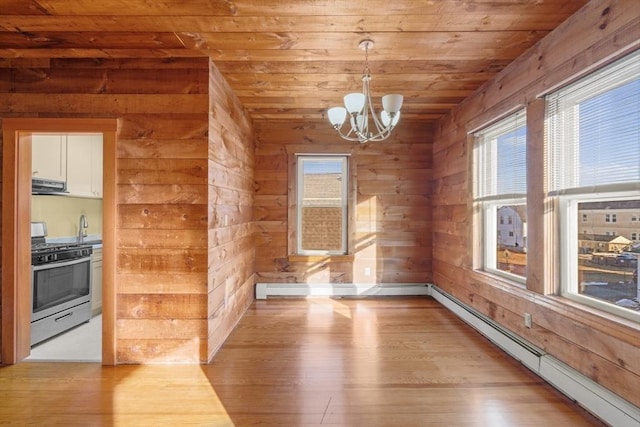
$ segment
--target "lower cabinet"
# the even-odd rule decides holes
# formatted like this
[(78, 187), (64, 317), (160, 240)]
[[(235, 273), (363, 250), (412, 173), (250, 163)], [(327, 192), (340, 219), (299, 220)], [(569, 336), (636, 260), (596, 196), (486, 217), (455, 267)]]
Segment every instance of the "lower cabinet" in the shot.
[(102, 312), (102, 248), (94, 248), (92, 256), (92, 315), (96, 315)]

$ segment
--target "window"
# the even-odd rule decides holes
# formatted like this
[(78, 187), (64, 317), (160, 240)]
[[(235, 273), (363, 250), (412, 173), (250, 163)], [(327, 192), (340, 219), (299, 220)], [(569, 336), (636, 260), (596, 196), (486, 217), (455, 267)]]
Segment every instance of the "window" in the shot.
[(638, 216), (636, 215), (632, 215), (631, 220), (633, 222), (637, 222), (638, 220)]
[(527, 222), (526, 209), (526, 116), (524, 110), (509, 116), (475, 133), (474, 158), (474, 200), (479, 209), (481, 218), (478, 222), (482, 251), (478, 256), (478, 262), (483, 270), (505, 276), (523, 284), (526, 276), (526, 226)]
[(640, 109), (640, 52), (636, 52), (580, 80), (547, 96), (547, 121), (549, 197), (558, 199), (561, 295), (583, 303), (636, 320), (640, 319), (640, 311), (638, 306), (637, 259), (640, 253), (629, 252), (630, 242), (621, 234), (626, 234), (623, 228), (603, 230), (594, 224), (593, 240), (579, 239), (577, 221), (588, 212), (596, 215), (600, 212), (606, 223), (617, 223), (617, 214), (604, 212), (621, 212), (640, 209)]
[(634, 241), (638, 240), (637, 237), (637, 233), (633, 232), (631, 235), (631, 240)]
[(299, 155), (297, 161), (297, 215), (297, 254), (308, 255), (347, 254), (347, 232), (348, 168), (347, 156), (333, 156)]
[(583, 214), (582, 217), (582, 221), (585, 222), (587, 221), (587, 214)]
[(615, 214), (605, 214), (605, 222), (610, 222), (614, 223), (617, 222), (617, 215)]

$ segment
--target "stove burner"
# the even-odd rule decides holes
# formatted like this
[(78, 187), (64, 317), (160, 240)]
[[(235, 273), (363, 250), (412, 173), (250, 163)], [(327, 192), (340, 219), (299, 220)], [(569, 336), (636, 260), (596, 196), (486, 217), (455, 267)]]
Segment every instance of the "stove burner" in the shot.
[(76, 259), (90, 256), (92, 252), (92, 246), (83, 244), (71, 243), (55, 243), (33, 242), (32, 245), (32, 265), (39, 265)]
[(32, 253), (35, 252), (54, 251), (67, 249), (81, 247), (79, 246), (85, 247), (88, 245), (82, 245), (74, 243), (32, 243)]

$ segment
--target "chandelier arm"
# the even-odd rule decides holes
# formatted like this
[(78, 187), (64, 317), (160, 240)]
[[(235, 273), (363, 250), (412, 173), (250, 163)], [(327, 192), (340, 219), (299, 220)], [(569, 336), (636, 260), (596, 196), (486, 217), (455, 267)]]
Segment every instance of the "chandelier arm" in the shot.
[(375, 134), (370, 133), (366, 136), (368, 141), (381, 141), (387, 139), (390, 135), (391, 131), (394, 127), (392, 121), (390, 122), (388, 126), (384, 126), (378, 118), (375, 111), (370, 94), (370, 84), (369, 86), (370, 77), (366, 82), (366, 103), (369, 104), (365, 106), (365, 110), (370, 110), (372, 118), (377, 131), (377, 133)]
[(370, 111), (371, 109), (374, 124), (377, 130), (378, 134), (381, 134), (385, 132), (390, 130), (389, 127), (383, 125), (380, 121), (375, 113), (374, 107), (373, 107), (371, 98), (368, 99), (368, 100)]
[(359, 135), (356, 137), (349, 136), (353, 133), (354, 133), (354, 129), (352, 128), (345, 134), (342, 130), (342, 128), (338, 126), (334, 126), (334, 128), (343, 139), (353, 142), (362, 142), (362, 139)]

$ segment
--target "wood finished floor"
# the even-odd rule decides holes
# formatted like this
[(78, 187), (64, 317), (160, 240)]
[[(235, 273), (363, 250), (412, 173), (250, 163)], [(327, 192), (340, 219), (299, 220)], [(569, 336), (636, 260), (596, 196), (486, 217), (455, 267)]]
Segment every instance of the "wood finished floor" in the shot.
[(349, 299), (285, 299), (254, 302), (211, 364), (202, 366), (176, 365), (154, 365), (103, 367), (98, 364), (28, 362), (0, 368), (0, 424), (87, 426), (238, 426), (255, 425), (278, 426), (545, 426), (593, 426), (602, 424), (489, 342), (432, 299), (420, 298)]

